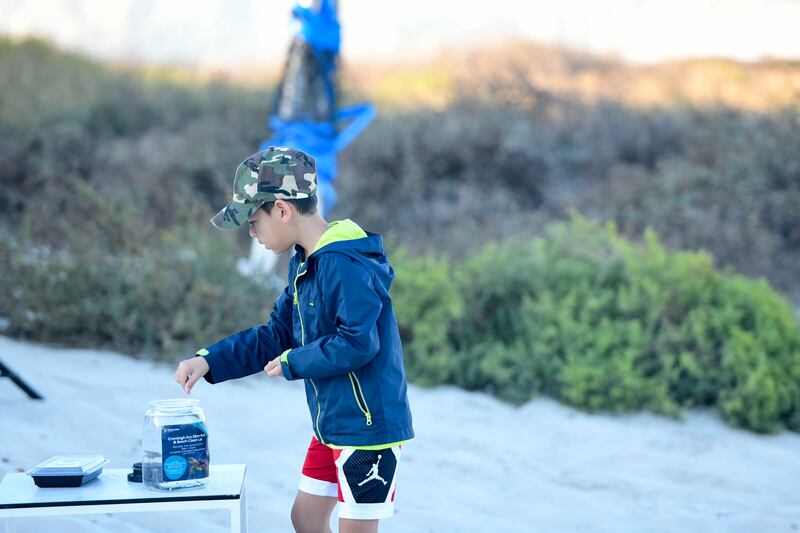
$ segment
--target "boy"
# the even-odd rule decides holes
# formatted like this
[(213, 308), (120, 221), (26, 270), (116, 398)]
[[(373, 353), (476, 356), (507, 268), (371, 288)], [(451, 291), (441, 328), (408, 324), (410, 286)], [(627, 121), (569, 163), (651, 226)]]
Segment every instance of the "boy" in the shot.
[(339, 501), (340, 532), (377, 532), (379, 519), (392, 516), (400, 446), (414, 436), (409, 406), (401, 342), (389, 292), (394, 272), (387, 260), (380, 235), (365, 232), (350, 219), (328, 223), (316, 211), (316, 174), (314, 158), (294, 148), (270, 147), (247, 158), (236, 168), (233, 200), (210, 221), (219, 229), (234, 229), (248, 223), (251, 236), (279, 255), (294, 246), (296, 252), (289, 263), (289, 284), (275, 303), (268, 323), (244, 330), (198, 351), (197, 356), (180, 362), (174, 378), (188, 394), (201, 376), (212, 384), (257, 373), (263, 368), (270, 377), (303, 378), (314, 431), (290, 517), (297, 532), (328, 532), (332, 510)]

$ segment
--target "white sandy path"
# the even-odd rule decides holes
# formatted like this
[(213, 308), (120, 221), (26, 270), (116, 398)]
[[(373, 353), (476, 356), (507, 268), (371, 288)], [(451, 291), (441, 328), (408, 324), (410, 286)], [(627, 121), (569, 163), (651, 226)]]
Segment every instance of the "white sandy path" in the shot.
[[(401, 460), (395, 517), (382, 523), (381, 532), (489, 531), (493, 532), (570, 531), (592, 532), (731, 531), (800, 531), (800, 434), (761, 436), (727, 427), (714, 412), (693, 410), (683, 423), (647, 414), (619, 416), (588, 415), (543, 398), (516, 409), (485, 395), (444, 387), (432, 389), (409, 388), (417, 438), (408, 445)], [(0, 380), (0, 474), (29, 467), (55, 453), (102, 453), (112, 461), (109, 467), (125, 468), (139, 459), (141, 424), (148, 400), (181, 396), (181, 391), (172, 380), (173, 367), (102, 351), (59, 349), (0, 338), (0, 358), (30, 381), (47, 398), (44, 402), (31, 401), (7, 379)], [(214, 386), (201, 382), (193, 394), (205, 410), (210, 431), (212, 462), (248, 464), (249, 523), (253, 532), (290, 531), (289, 511), (311, 429), (301, 384), (258, 376)], [(221, 510), (188, 514), (158, 513), (24, 519), (18, 522), (18, 532), (200, 532), (225, 531), (227, 516)]]

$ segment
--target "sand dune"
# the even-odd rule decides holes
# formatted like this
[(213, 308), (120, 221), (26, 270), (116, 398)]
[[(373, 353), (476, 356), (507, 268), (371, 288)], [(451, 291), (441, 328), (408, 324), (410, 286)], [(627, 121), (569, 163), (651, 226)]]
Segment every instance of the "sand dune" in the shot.
[[(417, 438), (406, 446), (400, 465), (395, 518), (383, 521), (381, 532), (429, 532), (474, 531), (500, 532), (565, 531), (598, 532), (734, 531), (753, 532), (800, 530), (800, 434), (761, 436), (727, 427), (714, 412), (694, 410), (681, 422), (646, 414), (618, 416), (587, 415), (547, 399), (538, 399), (516, 409), (485, 395), (446, 387), (427, 389), (411, 387), (410, 394)], [(8, 380), (0, 380), (0, 474), (28, 468), (55, 453), (101, 453), (111, 460), (109, 467), (124, 468), (139, 460), (141, 425), (148, 400), (182, 396), (182, 392), (172, 380), (173, 367), (102, 351), (57, 349), (0, 338), (0, 357), (46, 396), (46, 402), (31, 401)], [(311, 428), (301, 384), (256, 376), (211, 387), (202, 381), (191, 395), (201, 400), (209, 425), (211, 458), (213, 463), (248, 463), (249, 528), (254, 532), (291, 531), (289, 513)], [(225, 531), (227, 516), (221, 510), (188, 514), (156, 513), (20, 519), (17, 532), (100, 533), (190, 531), (194, 533)]]

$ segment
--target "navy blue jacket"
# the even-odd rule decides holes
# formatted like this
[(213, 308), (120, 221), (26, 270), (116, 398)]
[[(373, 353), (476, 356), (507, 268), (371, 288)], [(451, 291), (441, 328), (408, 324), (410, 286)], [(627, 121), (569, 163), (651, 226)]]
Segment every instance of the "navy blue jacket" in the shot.
[(354, 229), (366, 237), (343, 240), (327, 239), (328, 243), (320, 246), (303, 262), (303, 248), (298, 246), (289, 266), (289, 284), (275, 304), (268, 323), (244, 330), (219, 341), (198, 353), (204, 353), (210, 368), (205, 378), (212, 384), (261, 372), (268, 361), (280, 356), (284, 377), (290, 380), (303, 378), (314, 434), (321, 443), (336, 446), (371, 446), (401, 442), (414, 436), (399, 332), (389, 292), (395, 274), (386, 257), (381, 235), (364, 232), (348, 219), (339, 223), (339, 228)]

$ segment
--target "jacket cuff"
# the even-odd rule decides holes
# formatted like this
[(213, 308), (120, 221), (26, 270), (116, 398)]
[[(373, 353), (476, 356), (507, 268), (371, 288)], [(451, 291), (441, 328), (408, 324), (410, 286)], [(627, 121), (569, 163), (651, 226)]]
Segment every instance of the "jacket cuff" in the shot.
[(210, 384), (215, 384), (215, 381), (213, 377), (212, 366), (213, 358), (209, 357), (210, 353), (206, 348), (201, 348), (203, 349), (198, 350), (195, 357), (199, 357), (201, 356), (205, 358), (209, 367), (209, 371), (203, 376), (206, 381)]
[(298, 378), (291, 371), (288, 360), (288, 355), (291, 350), (292, 349), (288, 349), (282, 353), (280, 357), (280, 362), (282, 370), (283, 376), (288, 380), (293, 380)]

